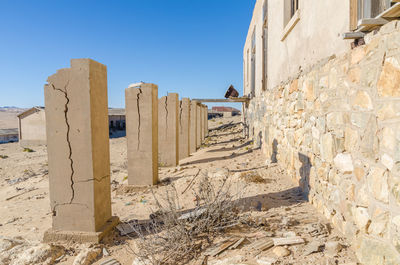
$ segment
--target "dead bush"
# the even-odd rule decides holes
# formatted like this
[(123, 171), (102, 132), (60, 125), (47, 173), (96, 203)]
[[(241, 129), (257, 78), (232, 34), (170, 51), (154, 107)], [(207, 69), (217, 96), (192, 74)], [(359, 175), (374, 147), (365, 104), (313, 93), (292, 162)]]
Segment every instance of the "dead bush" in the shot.
[(240, 174), (240, 179), (241, 179), (249, 183), (252, 182), (252, 183), (265, 184), (270, 182), (270, 180), (266, 179), (265, 179), (256, 172), (244, 172)]
[[(181, 209), (179, 201), (179, 194), (173, 185), (166, 192), (163, 199), (159, 198), (153, 193), (157, 208), (150, 216), (150, 223), (143, 225), (134, 225), (135, 233), (137, 237), (137, 249), (135, 253), (140, 259), (149, 261), (153, 264), (186, 264), (200, 253), (212, 243), (215, 237), (226, 229), (240, 223), (238, 204), (238, 200), (242, 194), (232, 194), (231, 185), (227, 183), (226, 179), (217, 187), (211, 183), (205, 176), (193, 190), (197, 205), (193, 210), (184, 212)], [(243, 188), (240, 192), (244, 192)]]

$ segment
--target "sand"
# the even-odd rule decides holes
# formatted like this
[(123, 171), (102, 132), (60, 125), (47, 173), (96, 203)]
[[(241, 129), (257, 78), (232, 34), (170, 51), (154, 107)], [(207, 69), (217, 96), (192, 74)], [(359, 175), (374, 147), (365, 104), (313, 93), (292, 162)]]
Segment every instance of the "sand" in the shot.
[[(173, 184), (180, 195), (182, 210), (194, 208), (196, 202), (192, 190), (196, 185), (196, 179), (192, 188), (181, 194), (192, 181), (194, 176), (198, 173), (209, 176), (212, 182), (217, 186), (227, 176), (235, 192), (241, 191), (243, 195), (240, 199), (244, 212), (250, 216), (254, 223), (252, 227), (242, 227), (219, 237), (214, 243), (222, 242), (233, 235), (237, 237), (247, 237), (252, 242), (266, 236), (279, 237), (295, 234), (305, 239), (306, 243), (287, 247), (291, 254), (286, 257), (277, 257), (271, 249), (258, 253), (246, 249), (246, 244), (234, 250), (228, 250), (209, 260), (209, 264), (261, 264), (261, 259), (274, 258), (281, 264), (337, 264), (356, 261), (355, 255), (342, 235), (330, 226), (329, 222), (312, 207), (301, 194), (296, 184), (291, 181), (276, 164), (270, 164), (260, 150), (254, 148), (251, 142), (243, 137), (241, 123), (226, 130), (213, 130), (200, 150), (188, 158), (181, 160), (179, 167), (161, 168), (159, 170), (161, 184), (151, 188), (127, 189), (126, 146), (126, 138), (110, 139), (112, 192), (112, 205), (113, 215), (117, 215), (122, 221), (128, 221), (133, 219), (146, 220), (157, 207), (152, 193), (162, 196)], [(38, 244), (42, 239), (44, 231), (51, 227), (51, 215), (49, 197), (46, 146), (37, 146), (33, 148), (34, 152), (26, 152), (16, 143), (0, 144), (0, 155), (8, 157), (0, 160), (0, 236), (14, 238), (20, 237), (32, 244)], [(135, 247), (135, 239), (125, 236), (120, 236), (116, 230), (105, 244), (94, 246), (106, 249), (108, 253), (122, 264), (131, 265), (135, 258), (130, 249)], [(304, 255), (307, 245), (316, 240), (323, 242), (337, 241), (346, 247), (332, 258), (326, 256), (323, 250), (309, 255)], [(72, 264), (81, 249), (87, 248), (87, 245), (75, 245), (65, 245), (69, 250), (59, 259), (58, 264)], [(209, 125), (210, 129), (232, 122), (236, 123), (240, 121), (240, 117), (212, 119)], [(101, 264), (107, 257), (99, 257), (95, 264)], [(310, 232), (314, 226), (319, 232)]]

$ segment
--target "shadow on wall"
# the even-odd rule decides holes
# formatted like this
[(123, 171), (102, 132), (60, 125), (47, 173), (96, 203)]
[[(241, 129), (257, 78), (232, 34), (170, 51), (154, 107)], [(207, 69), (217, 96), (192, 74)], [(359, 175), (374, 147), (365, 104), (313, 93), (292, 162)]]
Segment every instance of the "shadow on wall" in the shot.
[(300, 178), (299, 182), (299, 186), (302, 190), (304, 194), (305, 198), (309, 199), (308, 198), (309, 192), (309, 181), (310, 171), (312, 166), (309, 157), (301, 153), (298, 153), (299, 160), (302, 164), (302, 165), (299, 170)]
[[(299, 170), (300, 179), (298, 184), (304, 195), (305, 199), (308, 199), (310, 188), (309, 183), (310, 173), (312, 165), (309, 157), (306, 155), (299, 152), (298, 154), (298, 158), (302, 165)], [(271, 161), (272, 163), (276, 163), (278, 162), (277, 158), (278, 150), (278, 143), (276, 139), (274, 139), (272, 145)]]

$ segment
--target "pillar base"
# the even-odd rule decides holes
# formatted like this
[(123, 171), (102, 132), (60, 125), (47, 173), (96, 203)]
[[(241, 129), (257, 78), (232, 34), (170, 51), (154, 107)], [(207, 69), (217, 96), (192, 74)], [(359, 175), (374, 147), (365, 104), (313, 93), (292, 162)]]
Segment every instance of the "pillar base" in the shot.
[(79, 243), (98, 243), (106, 236), (111, 232), (113, 228), (119, 224), (119, 218), (116, 216), (112, 216), (106, 223), (98, 232), (91, 232), (69, 231), (55, 230), (52, 228), (48, 229), (44, 234), (43, 241), (45, 243), (61, 242), (65, 242), (72, 243), (70, 242)]

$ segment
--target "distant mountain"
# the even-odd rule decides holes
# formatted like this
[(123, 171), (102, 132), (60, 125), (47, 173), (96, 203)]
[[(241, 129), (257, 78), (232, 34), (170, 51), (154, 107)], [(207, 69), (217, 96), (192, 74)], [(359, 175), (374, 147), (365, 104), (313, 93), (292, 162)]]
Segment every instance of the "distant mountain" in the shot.
[(12, 108), (17, 109), (21, 109), (15, 106), (2, 106), (4, 107), (0, 106), (0, 108), (8, 109)]

